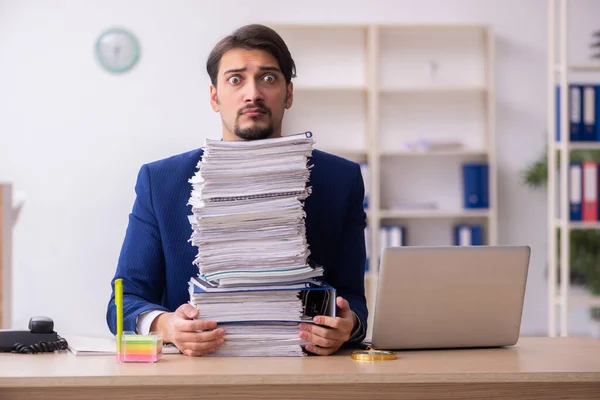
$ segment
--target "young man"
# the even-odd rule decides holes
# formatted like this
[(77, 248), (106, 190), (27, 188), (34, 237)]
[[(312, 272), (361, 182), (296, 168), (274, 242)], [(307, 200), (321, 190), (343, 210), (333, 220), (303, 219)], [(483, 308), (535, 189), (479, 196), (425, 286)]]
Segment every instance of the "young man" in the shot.
[[(114, 278), (123, 278), (124, 330), (142, 333), (161, 331), (165, 342), (172, 342), (186, 355), (197, 356), (215, 351), (224, 341), (225, 331), (213, 321), (195, 319), (199, 312), (189, 304), (188, 280), (199, 272), (192, 263), (197, 250), (188, 241), (191, 231), (188, 220), (191, 210), (187, 205), (191, 189), (188, 179), (193, 176), (203, 150), (198, 149), (162, 160), (143, 165), (136, 180), (136, 196)], [(311, 158), (311, 179), (312, 192), (305, 203), (307, 239), (313, 260), (325, 268), (325, 280), (337, 290), (338, 317), (319, 316), (316, 322), (322, 326), (301, 324), (300, 337), (310, 342), (307, 351), (321, 355), (334, 354), (344, 343), (363, 341), (366, 332), (367, 310), (364, 292), (365, 240), (366, 215), (363, 209), (364, 186), (359, 164), (316, 150)], [(247, 25), (221, 40), (213, 49), (207, 61), (207, 71), (210, 77), (210, 103), (213, 110), (221, 115), (223, 140), (258, 140), (281, 136), (283, 113), (292, 106), (295, 64), (285, 43), (275, 31), (262, 25)], [(107, 310), (107, 322), (112, 333), (116, 331), (113, 279), (113, 292)]]

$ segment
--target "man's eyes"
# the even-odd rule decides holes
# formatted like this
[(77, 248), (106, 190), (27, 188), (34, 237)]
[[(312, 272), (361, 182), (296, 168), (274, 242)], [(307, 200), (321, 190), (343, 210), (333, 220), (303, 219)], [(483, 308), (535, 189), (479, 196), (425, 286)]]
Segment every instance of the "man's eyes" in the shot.
[[(272, 74), (267, 74), (263, 76), (262, 75), (261, 80), (267, 83), (274, 83), (278, 80), (277, 79), (276, 75)], [(232, 75), (234, 76), (231, 76), (227, 79), (228, 83), (232, 84), (233, 85), (238, 85), (242, 81), (241, 77), (237, 75)]]
[(239, 76), (235, 75), (228, 78), (228, 82), (231, 84), (238, 84), (241, 80), (241, 78)]

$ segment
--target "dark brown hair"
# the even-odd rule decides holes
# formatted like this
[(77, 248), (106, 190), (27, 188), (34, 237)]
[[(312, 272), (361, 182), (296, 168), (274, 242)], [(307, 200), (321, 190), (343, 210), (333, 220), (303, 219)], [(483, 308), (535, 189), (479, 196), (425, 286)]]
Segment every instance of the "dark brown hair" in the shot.
[(294, 61), (286, 44), (277, 32), (270, 28), (259, 24), (250, 24), (237, 29), (232, 34), (225, 37), (218, 42), (212, 50), (207, 60), (206, 68), (212, 84), (216, 86), (220, 61), (223, 55), (228, 51), (236, 48), (265, 50), (274, 56), (278, 63), (287, 83), (289, 83), (293, 77), (296, 77), (296, 69)]

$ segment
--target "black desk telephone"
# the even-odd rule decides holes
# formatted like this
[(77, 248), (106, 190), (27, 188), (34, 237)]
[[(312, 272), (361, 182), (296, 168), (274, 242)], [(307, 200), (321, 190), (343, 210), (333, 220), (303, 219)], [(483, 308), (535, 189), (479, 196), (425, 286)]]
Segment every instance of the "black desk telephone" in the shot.
[(53, 331), (54, 327), (53, 320), (47, 317), (35, 317), (30, 319), (29, 324), (29, 330), (0, 330), (0, 352), (27, 353), (25, 354), (47, 352), (53, 352), (56, 350), (67, 350), (68, 344), (66, 340)]

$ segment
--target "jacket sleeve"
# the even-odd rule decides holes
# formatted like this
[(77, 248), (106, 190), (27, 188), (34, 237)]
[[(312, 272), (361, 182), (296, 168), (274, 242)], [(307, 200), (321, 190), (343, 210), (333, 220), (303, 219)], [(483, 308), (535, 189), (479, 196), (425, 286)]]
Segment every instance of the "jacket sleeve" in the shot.
[(348, 201), (347, 210), (344, 222), (336, 265), (336, 273), (332, 285), (336, 288), (337, 294), (348, 301), (351, 309), (360, 320), (358, 329), (353, 332), (349, 342), (361, 342), (366, 337), (368, 312), (365, 295), (365, 276), (366, 254), (365, 239), (366, 217), (363, 204), (365, 190), (359, 164), (355, 164), (352, 182), (353, 182)]
[(153, 206), (149, 168), (145, 164), (139, 171), (135, 188), (136, 196), (126, 231), (124, 240), (118, 260), (116, 272), (111, 282), (112, 292), (110, 300), (108, 304), (106, 316), (108, 327), (112, 333), (116, 335), (116, 314), (114, 290), (115, 279), (123, 278), (123, 330), (136, 332), (137, 315), (149, 310), (158, 310), (169, 311), (164, 307), (160, 305), (164, 290), (165, 280), (165, 263), (159, 230)]

